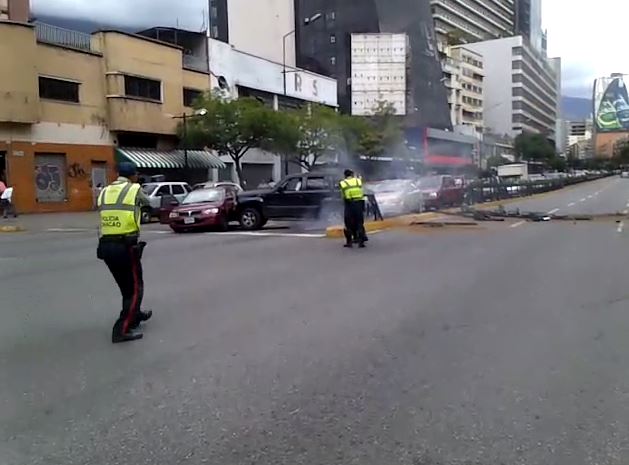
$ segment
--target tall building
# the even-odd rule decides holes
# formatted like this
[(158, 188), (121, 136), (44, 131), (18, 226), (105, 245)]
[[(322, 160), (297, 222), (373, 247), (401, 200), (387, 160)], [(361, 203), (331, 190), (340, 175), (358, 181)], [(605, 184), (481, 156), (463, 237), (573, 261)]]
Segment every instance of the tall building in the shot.
[(484, 128), (483, 111), (484, 100), (483, 96), (484, 80), (484, 71), (483, 56), (464, 46), (447, 46), (444, 51), (446, 57), (443, 62), (444, 78), (446, 87), (449, 93), (448, 100), (453, 127), (470, 126), (478, 133), (482, 133)]
[(448, 36), (454, 36), (466, 43), (505, 37), (514, 35), (515, 29), (515, 19), (514, 0), (430, 0), (431, 8), (438, 40), (442, 42), (448, 42)]
[(466, 45), (466, 47), (482, 55), (484, 60), (485, 80), (485, 99), (484, 112), (485, 126), (494, 133), (507, 135), (514, 137), (523, 131), (543, 133), (550, 139), (555, 140), (558, 115), (558, 103), (560, 95), (560, 76), (557, 71), (561, 67), (559, 59), (549, 60), (533, 49), (521, 35), (513, 37), (475, 43)]
[(542, 0), (515, 0), (515, 20), (516, 26), (515, 31), (516, 35), (521, 35), (526, 38), (532, 48), (539, 53), (546, 54), (546, 36), (542, 28)]
[[(428, 1), (406, 0), (295, 0), (297, 66), (322, 74), (336, 77), (338, 83), (339, 105), (343, 111), (350, 112), (352, 107), (352, 34), (381, 33), (404, 34), (408, 39), (408, 61), (406, 111), (405, 123), (410, 126), (427, 126), (436, 128), (451, 129), (446, 90), (443, 84), (430, 7)], [(321, 18), (306, 25), (306, 18)]]
[[(291, 66), (295, 66), (295, 36), (290, 32), (295, 30), (294, 0), (210, 0), (210, 37), (230, 44), (238, 50), (282, 64), (285, 56), (287, 64)], [(283, 52), (284, 44), (286, 45), (285, 54)]]
[(21, 22), (28, 22), (30, 19), (30, 0), (0, 0), (0, 20), (9, 20)]

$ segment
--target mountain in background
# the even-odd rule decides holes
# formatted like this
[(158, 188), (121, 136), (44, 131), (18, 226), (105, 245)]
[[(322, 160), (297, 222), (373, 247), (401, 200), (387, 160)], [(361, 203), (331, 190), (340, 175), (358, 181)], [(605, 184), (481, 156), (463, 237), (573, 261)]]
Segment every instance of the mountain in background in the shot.
[(562, 96), (561, 101), (561, 118), (570, 121), (575, 121), (584, 120), (590, 118), (592, 114), (592, 100), (588, 98)]
[(129, 32), (135, 32), (144, 29), (140, 26), (134, 27), (125, 27), (118, 25), (97, 22), (92, 20), (50, 16), (44, 15), (34, 15), (34, 20), (71, 30), (87, 33), (91, 33), (98, 30), (107, 29), (114, 29)]

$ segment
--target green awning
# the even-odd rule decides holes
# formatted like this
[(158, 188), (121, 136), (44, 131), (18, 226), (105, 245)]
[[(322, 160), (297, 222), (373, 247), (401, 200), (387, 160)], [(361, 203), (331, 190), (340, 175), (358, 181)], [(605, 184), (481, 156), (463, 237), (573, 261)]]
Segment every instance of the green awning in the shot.
[[(117, 155), (119, 159), (131, 162), (139, 169), (183, 169), (186, 165), (186, 157), (183, 150), (163, 151), (149, 149), (127, 148), (117, 148)], [(225, 168), (225, 163), (220, 160), (217, 156), (210, 152), (202, 150), (187, 150), (187, 167), (195, 169)]]

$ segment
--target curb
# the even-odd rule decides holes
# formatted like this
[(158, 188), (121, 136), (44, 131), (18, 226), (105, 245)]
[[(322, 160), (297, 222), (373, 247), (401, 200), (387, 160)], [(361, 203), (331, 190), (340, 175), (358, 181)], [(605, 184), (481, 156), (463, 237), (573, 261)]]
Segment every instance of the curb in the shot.
[[(386, 219), (382, 221), (371, 221), (365, 222), (365, 228), (366, 232), (370, 232), (391, 229), (395, 227), (402, 227), (409, 226), (414, 222), (432, 219), (438, 216), (441, 212), (428, 212), (416, 214), (405, 215)], [(560, 189), (534, 194), (530, 196), (512, 198), (475, 204), (472, 207), (479, 210), (487, 209), (518, 202), (525, 200), (538, 198), (550, 195), (565, 190), (577, 187), (589, 182), (595, 182), (606, 178), (602, 178), (571, 185)], [(340, 238), (344, 237), (344, 227), (336, 225), (326, 228), (326, 238)], [(445, 213), (455, 211), (458, 209), (446, 209)]]
[[(403, 227), (408, 226), (412, 223), (417, 221), (428, 220), (436, 217), (440, 214), (437, 212), (425, 212), (427, 213), (414, 214), (399, 216), (385, 219), (381, 221), (371, 221), (365, 222), (365, 229), (367, 233), (389, 229), (396, 227)], [(340, 238), (344, 237), (344, 227), (336, 225), (326, 228), (326, 238)]]
[(10, 233), (21, 232), (25, 231), (24, 227), (18, 226), (0, 226), (0, 233)]

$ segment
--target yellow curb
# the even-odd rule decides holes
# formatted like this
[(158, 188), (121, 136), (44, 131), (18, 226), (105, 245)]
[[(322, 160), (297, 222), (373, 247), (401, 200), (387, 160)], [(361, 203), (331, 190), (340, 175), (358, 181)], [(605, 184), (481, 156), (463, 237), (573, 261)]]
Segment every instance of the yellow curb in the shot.
[(20, 232), (24, 231), (24, 228), (20, 226), (0, 226), (0, 233), (7, 233)]
[[(366, 232), (370, 232), (391, 229), (395, 227), (406, 227), (417, 221), (425, 221), (436, 217), (440, 214), (437, 212), (425, 212), (427, 213), (404, 215), (385, 219), (381, 221), (371, 221), (365, 222), (365, 228)], [(331, 226), (326, 229), (326, 238), (339, 238), (344, 237), (344, 230), (343, 226), (334, 225), (336, 226)]]

